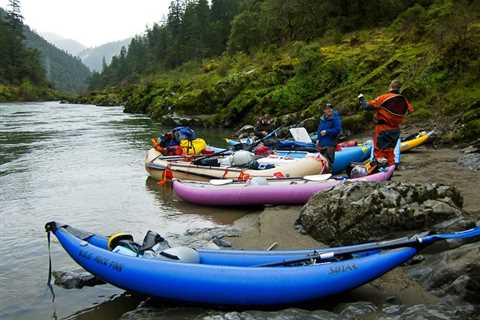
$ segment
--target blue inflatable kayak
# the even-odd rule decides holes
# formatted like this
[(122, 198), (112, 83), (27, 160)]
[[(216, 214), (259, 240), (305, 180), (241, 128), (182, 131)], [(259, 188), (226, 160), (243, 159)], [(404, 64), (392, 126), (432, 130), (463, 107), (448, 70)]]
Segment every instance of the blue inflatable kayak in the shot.
[(67, 253), (83, 268), (106, 282), (123, 289), (152, 297), (199, 303), (219, 305), (261, 306), (293, 304), (324, 297), (347, 291), (373, 280), (410, 259), (419, 250), (436, 240), (480, 236), (480, 227), (459, 233), (408, 237), (394, 240), (343, 247), (287, 251), (200, 250), (193, 250), (198, 257), (197, 263), (184, 262), (177, 257), (169, 254), (163, 259), (149, 258), (141, 255), (133, 256), (115, 252), (108, 249), (109, 238), (76, 229), (66, 225), (50, 222), (45, 227), (47, 232), (53, 232)]

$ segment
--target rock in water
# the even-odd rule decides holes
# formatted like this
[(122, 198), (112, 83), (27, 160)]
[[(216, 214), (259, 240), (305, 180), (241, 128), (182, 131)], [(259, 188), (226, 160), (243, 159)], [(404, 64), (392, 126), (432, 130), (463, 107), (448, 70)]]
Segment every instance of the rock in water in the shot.
[(85, 286), (91, 286), (89, 287), (95, 286), (101, 284), (106, 284), (104, 282), (88, 272), (84, 270), (80, 269), (78, 270), (74, 270), (69, 272), (59, 271), (53, 271), (53, 276), (55, 280), (54, 282), (56, 286), (57, 285), (67, 289), (77, 288), (77, 289), (81, 288)]
[(448, 219), (462, 216), (463, 198), (455, 187), (437, 184), (419, 184), (392, 182), (386, 183), (347, 183), (339, 185), (329, 192), (315, 194), (302, 209), (297, 224), (301, 225), (305, 231), (317, 240), (330, 245), (361, 242), (376, 239), (390, 238), (393, 232), (423, 230)]

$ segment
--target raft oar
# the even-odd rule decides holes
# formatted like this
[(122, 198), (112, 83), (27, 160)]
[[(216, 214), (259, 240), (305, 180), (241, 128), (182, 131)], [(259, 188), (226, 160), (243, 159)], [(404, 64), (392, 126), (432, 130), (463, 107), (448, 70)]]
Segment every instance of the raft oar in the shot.
[[(322, 174), (318, 175), (309, 175), (302, 177), (298, 177), (276, 178), (266, 178), (267, 181), (278, 181), (302, 179), (307, 181), (320, 182), (325, 181), (331, 178), (333, 174)], [(213, 185), (218, 186), (229, 184), (236, 182), (234, 179), (212, 179), (208, 182)]]
[(218, 152), (205, 156), (198, 158), (193, 161), (192, 160), (192, 164), (197, 165), (203, 160), (218, 156), (219, 155), (221, 155), (227, 152), (227, 151), (231, 151), (229, 149), (225, 149), (223, 150)]
[(269, 138), (274, 135), (281, 129), (283, 128), (283, 125), (274, 130), (264, 137), (255, 142), (249, 146), (247, 150), (250, 151), (252, 151), (256, 146)]
[[(220, 155), (224, 154), (226, 152), (231, 150), (227, 149), (226, 149), (219, 152), (209, 155), (197, 159), (192, 162), (193, 164), (197, 165), (203, 160), (214, 157)], [(276, 129), (263, 138), (252, 144), (247, 150), (250, 151), (254, 149), (257, 145), (265, 140), (274, 134), (284, 126), (281, 126)]]
[(386, 249), (392, 249), (404, 247), (414, 247), (421, 249), (439, 240), (458, 239), (466, 239), (480, 236), (480, 227), (476, 227), (471, 229), (459, 232), (427, 235), (415, 235), (411, 237), (406, 237), (397, 239), (351, 246), (337, 249), (333, 248), (329, 251), (315, 252), (303, 258), (301, 258), (258, 265), (254, 267), (267, 267), (286, 266), (299, 263), (306, 262), (313, 260), (322, 260), (326, 261), (344, 256), (368, 251)]

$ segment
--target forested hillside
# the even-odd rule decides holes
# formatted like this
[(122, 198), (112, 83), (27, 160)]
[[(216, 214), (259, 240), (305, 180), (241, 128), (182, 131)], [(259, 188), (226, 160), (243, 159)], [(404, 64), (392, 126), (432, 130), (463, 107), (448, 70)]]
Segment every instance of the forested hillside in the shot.
[(230, 32), (230, 24), (234, 17), (239, 11), (240, 0), (212, 0), (211, 8), (207, 0), (190, 1), (176, 0), (171, 2), (170, 11), (168, 15), (168, 21), (163, 25), (156, 24), (146, 31), (146, 35), (142, 37), (138, 36), (132, 39), (128, 51), (124, 50), (117, 56), (113, 58), (109, 66), (105, 68), (101, 74), (96, 74), (92, 77), (91, 88), (99, 88), (137, 80), (140, 76), (174, 68), (179, 66), (188, 61), (222, 54), (225, 50)]
[(42, 32), (38, 34), (46, 40), (54, 45), (58, 48), (67, 52), (74, 56), (76, 56), (82, 51), (86, 49), (84, 45), (79, 42), (72, 39), (68, 39), (58, 35), (54, 33), (46, 32)]
[[(34, 32), (20, 20), (22, 35), (17, 35), (18, 41), (15, 48), (9, 48), (9, 45), (0, 46), (0, 51), (3, 48), (5, 54), (11, 50), (11, 57), (0, 60), (0, 68), (4, 68), (2, 74), (4, 73), (6, 77), (26, 78), (31, 84), (47, 86), (47, 80), (55, 89), (65, 92), (80, 92), (85, 91), (90, 74), (89, 70), (79, 59), (56, 47)], [(8, 40), (9, 29), (11, 29), (7, 12), (0, 8), (0, 15), (2, 22), (0, 37)], [(14, 65), (18, 65), (22, 60), (25, 66), (19, 66), (17, 70), (9, 71)], [(23, 80), (15, 81), (9, 78), (10, 83), (17, 84)], [(11, 59), (15, 60), (12, 65)]]
[(48, 79), (54, 86), (57, 89), (64, 92), (82, 92), (88, 87), (88, 80), (91, 74), (89, 69), (85, 66), (79, 58), (59, 49), (34, 32), (26, 25), (24, 29), (25, 39), (25, 43), (27, 47), (37, 49), (40, 53), (40, 58)]
[(49, 87), (45, 74), (40, 62), (41, 58), (39, 52), (35, 50), (27, 48), (24, 44), (23, 19), (18, 1), (12, 0), (10, 10), (6, 12), (0, 9), (0, 101), (21, 100), (32, 100), (46, 98), (50, 97), (53, 93)]
[(133, 39), (129, 38), (124, 40), (112, 42), (107, 43), (100, 46), (95, 47), (91, 48), (87, 48), (78, 53), (79, 57), (85, 65), (89, 67), (93, 71), (100, 72), (105, 64), (110, 64), (113, 56), (121, 54), (120, 53), (123, 46), (128, 49), (129, 43)]
[(369, 115), (358, 111), (356, 95), (361, 92), (370, 97), (383, 93), (391, 79), (398, 78), (404, 83), (404, 94), (412, 100), (417, 110), (409, 120), (427, 126), (438, 126), (447, 141), (454, 141), (479, 137), (480, 126), (480, 2), (471, 0), (371, 1), (323, 0), (319, 1), (297, 0), (213, 0), (210, 5), (207, 0), (187, 1), (175, 0), (171, 4), (167, 22), (147, 30), (145, 37), (138, 37), (133, 40), (129, 50), (123, 52), (101, 73), (92, 77), (91, 88), (97, 90), (84, 99), (104, 103), (113, 100), (126, 103), (126, 111), (146, 113), (157, 119), (167, 119), (171, 114), (200, 115), (204, 125), (236, 126), (266, 112), (283, 121), (289, 118), (296, 122), (300, 118), (318, 118), (322, 104), (327, 100), (333, 102), (343, 114), (346, 127), (352, 130), (361, 130), (369, 124)]

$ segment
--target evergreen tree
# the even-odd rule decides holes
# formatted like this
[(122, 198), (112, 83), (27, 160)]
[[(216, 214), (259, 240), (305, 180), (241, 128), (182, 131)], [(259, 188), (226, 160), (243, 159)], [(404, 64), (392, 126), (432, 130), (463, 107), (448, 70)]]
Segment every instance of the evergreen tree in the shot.
[(25, 38), (23, 32), (24, 28), (20, 2), (19, 0), (9, 0), (9, 8), (7, 12), (0, 11), (0, 81), (10, 84), (18, 85), (23, 82), (28, 81), (33, 83), (42, 85), (46, 84), (45, 73), (41, 66), (38, 52), (34, 50), (26, 48), (23, 42)]
[(22, 37), (23, 19), (24, 19), (22, 14), (21, 13), (21, 7), (20, 0), (9, 0), (9, 9), (7, 12), (7, 20), (11, 28), (16, 32)]
[(209, 0), (174, 0), (170, 3), (168, 15), (163, 24), (155, 24), (147, 30), (145, 36), (134, 38), (131, 42), (128, 51), (122, 52), (108, 66), (104, 65), (103, 71), (97, 76), (92, 77), (91, 88), (98, 88), (136, 79), (140, 75), (160, 70), (169, 69), (176, 67), (190, 60), (199, 59), (219, 54), (225, 51), (227, 45), (231, 22), (240, 9), (240, 0), (213, 0), (210, 7)]

